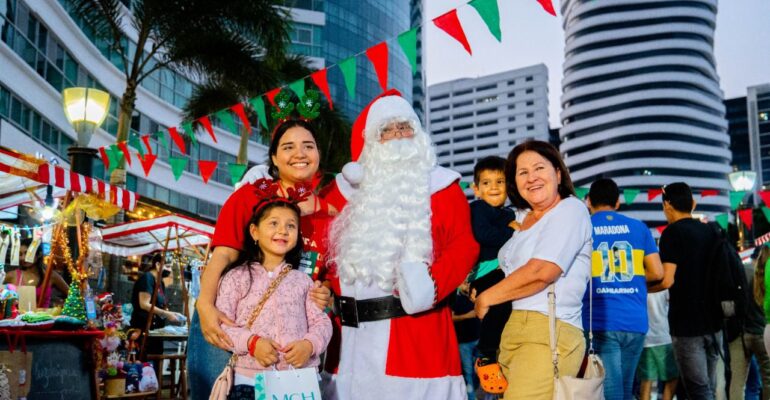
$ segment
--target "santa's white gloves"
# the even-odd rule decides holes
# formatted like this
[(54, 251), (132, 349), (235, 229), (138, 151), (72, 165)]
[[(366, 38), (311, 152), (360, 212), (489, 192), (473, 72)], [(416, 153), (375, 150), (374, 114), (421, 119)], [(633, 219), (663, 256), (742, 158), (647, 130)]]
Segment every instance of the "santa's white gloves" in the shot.
[(266, 165), (256, 165), (248, 170), (241, 179), (235, 186), (234, 189), (237, 190), (241, 187), (246, 184), (252, 184), (258, 180), (263, 178), (268, 179), (272, 179), (269, 173), (269, 167)]
[(342, 169), (341, 173), (336, 175), (335, 180), (338, 188), (340, 192), (346, 199), (350, 199), (358, 188), (363, 179), (363, 168), (359, 162), (352, 161), (345, 164)]
[(433, 308), (435, 296), (435, 284), (428, 270), (428, 265), (422, 262), (402, 262), (396, 269), (397, 287), (402, 306), (407, 314), (415, 314)]

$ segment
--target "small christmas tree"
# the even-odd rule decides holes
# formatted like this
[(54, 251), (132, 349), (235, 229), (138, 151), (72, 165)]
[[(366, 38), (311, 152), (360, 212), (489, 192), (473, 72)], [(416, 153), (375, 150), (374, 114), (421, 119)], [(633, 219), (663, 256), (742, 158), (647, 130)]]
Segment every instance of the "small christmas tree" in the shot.
[(79, 284), (74, 280), (69, 287), (69, 292), (62, 311), (62, 315), (73, 317), (81, 320), (86, 321), (85, 301), (80, 291)]

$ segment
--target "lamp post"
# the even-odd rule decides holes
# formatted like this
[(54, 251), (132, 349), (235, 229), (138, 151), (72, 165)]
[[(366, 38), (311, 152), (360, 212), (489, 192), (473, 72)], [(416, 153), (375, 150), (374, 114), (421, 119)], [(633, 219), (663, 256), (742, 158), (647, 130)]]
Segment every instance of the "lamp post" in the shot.
[(68, 150), (71, 166), (73, 171), (89, 177), (92, 175), (92, 165), (97, 153), (97, 149), (89, 148), (88, 145), (97, 127), (103, 122), (107, 115), (110, 103), (110, 97), (109, 93), (93, 88), (73, 87), (62, 90), (62, 99), (64, 111), (67, 118), (77, 133), (77, 146), (71, 146)]
[[(729, 174), (728, 178), (731, 186), (734, 191), (749, 192), (753, 190), (756, 183), (756, 172), (752, 171), (736, 171)], [(738, 232), (738, 243), (737, 243), (739, 251), (743, 250), (747, 247), (741, 219), (739, 214), (743, 206), (742, 200), (736, 210), (736, 225)]]

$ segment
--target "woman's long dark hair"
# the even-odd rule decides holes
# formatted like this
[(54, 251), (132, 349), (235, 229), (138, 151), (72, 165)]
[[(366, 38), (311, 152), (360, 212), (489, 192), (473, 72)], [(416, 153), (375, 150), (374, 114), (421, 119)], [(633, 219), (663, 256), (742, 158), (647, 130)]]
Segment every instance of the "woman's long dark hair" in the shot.
[(253, 282), (253, 278), (250, 264), (254, 262), (262, 263), (264, 260), (264, 254), (260, 247), (252, 238), (250, 232), (250, 226), (259, 224), (265, 217), (270, 210), (277, 208), (284, 208), (292, 210), (296, 214), (298, 234), (296, 245), (285, 256), (285, 261), (292, 268), (297, 270), (303, 250), (303, 242), (301, 229), (299, 224), (301, 213), (299, 208), (296, 204), (285, 201), (275, 201), (272, 199), (265, 199), (256, 206), (255, 209), (259, 208), (263, 203), (272, 200), (273, 202), (266, 205), (253, 215), (244, 229), (244, 244), (243, 249), (235, 262), (226, 267), (222, 274), (222, 276), (237, 268), (246, 268), (249, 274), (249, 287)]
[[(306, 129), (312, 136), (316, 143), (317, 148), (317, 137), (315, 129), (312, 124), (307, 121), (299, 119), (290, 119), (281, 123), (275, 128), (270, 144), (268, 155), (268, 168), (269, 173), (273, 178), (275, 180), (279, 179), (279, 173), (278, 168), (274, 165), (272, 156), (277, 155), (278, 145), (283, 135), (290, 129), (294, 127), (300, 127)], [(319, 150), (318, 149), (320, 155), (320, 148)]]

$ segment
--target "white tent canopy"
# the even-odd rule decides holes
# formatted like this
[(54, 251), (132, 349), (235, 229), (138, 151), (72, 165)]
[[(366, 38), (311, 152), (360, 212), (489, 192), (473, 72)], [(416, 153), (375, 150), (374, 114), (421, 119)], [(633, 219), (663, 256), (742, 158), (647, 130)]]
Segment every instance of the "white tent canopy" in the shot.
[(188, 217), (176, 214), (171, 214), (165, 216), (144, 220), (114, 225), (102, 229), (102, 241), (101, 250), (110, 254), (127, 257), (146, 254), (155, 251), (163, 249), (168, 242), (168, 250), (193, 246), (206, 246), (213, 236), (215, 226)]

